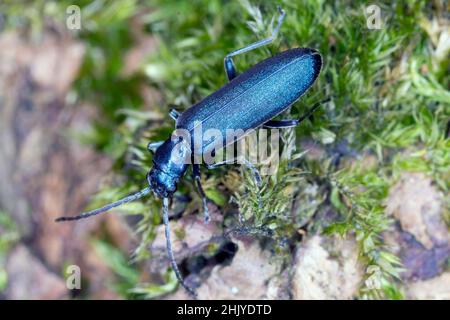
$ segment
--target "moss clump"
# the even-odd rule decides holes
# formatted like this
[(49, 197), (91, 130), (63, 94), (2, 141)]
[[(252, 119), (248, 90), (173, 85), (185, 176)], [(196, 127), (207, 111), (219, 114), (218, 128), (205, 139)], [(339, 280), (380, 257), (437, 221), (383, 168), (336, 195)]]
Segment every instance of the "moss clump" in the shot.
[[(317, 48), (322, 53), (325, 63), (322, 74), (310, 92), (290, 109), (290, 117), (300, 116), (307, 107), (330, 95), (332, 100), (316, 112), (312, 121), (307, 121), (293, 131), (297, 145), (308, 136), (325, 151), (320, 159), (310, 159), (306, 155), (293, 163), (281, 163), (278, 174), (265, 178), (264, 188), (260, 189), (254, 184), (250, 173), (245, 170), (240, 174), (233, 173), (237, 169), (229, 168), (207, 172), (206, 190), (210, 193), (220, 191), (224, 196), (232, 198), (239, 208), (240, 217), (233, 225), (248, 233), (275, 239), (273, 248), (287, 250), (299, 240), (298, 231), (354, 234), (359, 244), (361, 257), (365, 264), (366, 280), (360, 291), (361, 298), (401, 298), (397, 280), (401, 267), (398, 258), (391, 254), (380, 236), (392, 223), (384, 211), (383, 202), (391, 185), (401, 171), (427, 171), (444, 191), (448, 189), (449, 143), (446, 132), (449, 110), (448, 75), (444, 70), (446, 63), (434, 54), (438, 49), (433, 42), (434, 35), (425, 26), (433, 21), (442, 23), (439, 8), (424, 1), (380, 5), (384, 28), (370, 31), (366, 26), (365, 2), (340, 3), (323, 1), (282, 1), (287, 16), (277, 41), (272, 45), (235, 58), (238, 70), (243, 70), (270, 55), (290, 47), (303, 46)], [(174, 103), (181, 109), (187, 108), (225, 83), (222, 59), (228, 52), (269, 35), (274, 25), (275, 6), (262, 2), (224, 3), (220, 1), (153, 1), (156, 10), (146, 15), (147, 27), (158, 39), (158, 50), (149, 59), (142, 71), (149, 83), (162, 93), (161, 103), (156, 109), (167, 114), (169, 104)], [(130, 147), (118, 158), (119, 164), (126, 154), (132, 154), (136, 172), (128, 185), (134, 189), (133, 181), (143, 176), (150, 163), (144, 149), (147, 140), (164, 136), (173, 125), (166, 115), (163, 129), (153, 129), (152, 121), (140, 121), (151, 130), (130, 141)], [(158, 210), (146, 212), (140, 227), (146, 241), (158, 214)], [(197, 199), (192, 182), (188, 176), (180, 186), (179, 194), (188, 194)], [(332, 221), (323, 221), (324, 212), (331, 209), (337, 213)], [(136, 128), (127, 128), (121, 133), (126, 137), (135, 136)], [(367, 168), (364, 161), (367, 155), (375, 155), (375, 162)], [(300, 208), (294, 211), (293, 204), (300, 198)], [(129, 114), (128, 118), (136, 122), (140, 119)], [(305, 190), (316, 190), (306, 198)], [(347, 154), (338, 148), (346, 144)], [(292, 215), (297, 215), (296, 223), (292, 223)]]
[[(333, 1), (297, 1), (285, 0), (280, 3), (287, 13), (286, 19), (274, 44), (235, 58), (237, 69), (241, 71), (272, 54), (291, 47), (310, 47), (318, 49), (324, 57), (323, 72), (314, 86), (289, 112), (289, 117), (297, 117), (315, 102), (331, 96), (331, 101), (318, 110), (312, 119), (306, 121), (292, 132), (285, 132), (285, 141), (295, 140), (300, 154), (302, 141), (310, 138), (322, 151), (320, 159), (304, 156), (293, 162), (281, 162), (278, 174), (265, 178), (264, 189), (257, 188), (247, 171), (238, 174), (235, 168), (220, 169), (204, 173), (206, 192), (220, 206), (227, 207), (227, 199), (232, 198), (239, 209), (241, 219), (234, 221), (247, 231), (264, 236), (270, 234), (278, 245), (284, 242), (294, 246), (300, 239), (297, 231), (354, 234), (360, 246), (360, 255), (366, 266), (366, 281), (360, 292), (363, 298), (401, 298), (397, 288), (400, 266), (398, 258), (389, 253), (380, 236), (393, 222), (385, 213), (383, 203), (389, 188), (402, 171), (421, 171), (431, 176), (442, 191), (448, 193), (450, 163), (448, 129), (450, 106), (448, 63), (448, 48), (439, 39), (449, 22), (444, 15), (446, 4), (442, 1), (379, 2), (383, 28), (372, 30), (367, 28), (365, 12), (366, 1), (337, 2)], [(80, 3), (83, 12), (92, 16), (92, 27), (82, 30), (78, 36), (87, 44), (87, 56), (76, 87), (77, 97), (95, 102), (106, 116), (86, 142), (95, 144), (115, 159), (117, 172), (128, 178), (120, 188), (104, 189), (98, 199), (107, 202), (115, 199), (117, 195), (136, 190), (144, 181), (145, 173), (151, 165), (151, 157), (146, 150), (147, 141), (167, 138), (174, 124), (167, 114), (171, 103), (185, 109), (214, 91), (226, 82), (222, 59), (228, 52), (269, 35), (274, 25), (275, 5), (264, 1), (198, 1), (153, 0), (149, 1), (119, 1), (114, 10), (101, 11), (113, 2), (103, 1), (99, 8)], [(138, 13), (142, 14), (145, 30), (157, 39), (157, 50), (148, 59), (140, 71), (128, 78), (119, 77), (125, 50), (133, 45), (129, 18)], [(142, 241), (135, 254), (136, 260), (149, 258), (147, 246), (153, 239), (155, 225), (159, 224), (160, 202), (151, 198), (126, 207), (131, 214), (144, 214), (137, 229)], [(151, 112), (147, 112), (138, 88), (142, 85), (156, 89), (161, 94)], [(187, 175), (179, 187), (178, 195), (189, 195), (193, 200), (187, 208), (200, 207), (191, 176)], [(171, 290), (174, 286), (166, 286), (164, 290), (152, 290), (151, 298)], [(325, 219), (325, 212), (335, 212), (330, 218)], [(367, 165), (367, 157), (373, 157), (371, 165)], [(103, 64), (97, 65), (100, 56)]]

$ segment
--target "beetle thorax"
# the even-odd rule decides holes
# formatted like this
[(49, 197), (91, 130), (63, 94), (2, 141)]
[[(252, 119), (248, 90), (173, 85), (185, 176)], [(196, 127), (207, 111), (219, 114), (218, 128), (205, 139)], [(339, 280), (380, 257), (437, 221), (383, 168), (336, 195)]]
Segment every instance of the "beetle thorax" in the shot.
[(189, 146), (179, 139), (167, 139), (156, 151), (153, 158), (153, 167), (147, 175), (148, 182), (154, 192), (161, 197), (171, 197), (176, 190), (177, 184), (179, 180), (184, 174), (188, 166), (188, 157), (190, 157), (190, 150)]

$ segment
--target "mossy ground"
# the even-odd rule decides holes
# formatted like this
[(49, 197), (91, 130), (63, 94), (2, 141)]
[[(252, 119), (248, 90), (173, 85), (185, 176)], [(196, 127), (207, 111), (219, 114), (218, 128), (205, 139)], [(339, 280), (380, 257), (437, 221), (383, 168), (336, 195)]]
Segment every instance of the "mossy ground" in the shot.
[[(226, 83), (222, 59), (228, 52), (269, 35), (275, 23), (276, 5), (280, 4), (288, 14), (274, 44), (235, 58), (237, 69), (242, 71), (264, 58), (291, 47), (309, 47), (318, 49), (324, 57), (324, 66), (320, 77), (305, 97), (291, 107), (289, 115), (295, 118), (314, 103), (327, 97), (332, 99), (295, 130), (287, 130), (283, 134), (284, 141), (297, 143), (298, 160), (281, 163), (277, 175), (266, 177), (263, 191), (257, 188), (248, 172), (231, 167), (202, 173), (208, 197), (219, 207), (239, 208), (243, 227), (253, 230), (256, 238), (269, 231), (277, 249), (280, 243), (296, 244), (299, 228), (311, 233), (354, 234), (358, 242), (367, 280), (361, 288), (360, 297), (402, 298), (398, 288), (401, 265), (398, 257), (391, 254), (380, 236), (393, 222), (384, 212), (384, 202), (389, 189), (403, 171), (418, 171), (428, 174), (446, 195), (449, 189), (450, 143), (448, 138), (450, 107), (448, 61), (449, 45), (439, 40), (449, 23), (444, 2), (415, 1), (377, 2), (381, 10), (382, 28), (373, 30), (367, 28), (366, 1), (282, 1), (275, 3), (264, 1), (144, 1), (130, 0), (114, 1), (77, 1), (82, 10), (83, 28), (75, 35), (85, 43), (87, 50), (83, 66), (73, 91), (76, 99), (93, 102), (104, 116), (95, 125), (95, 130), (80, 137), (85, 143), (92, 144), (115, 160), (115, 174), (124, 176), (124, 184), (103, 189), (96, 198), (95, 204), (111, 201), (143, 186), (145, 174), (151, 165), (151, 155), (146, 151), (147, 142), (166, 138), (174, 127), (168, 113), (171, 103), (182, 111)], [(43, 24), (42, 15), (58, 20), (65, 2), (36, 1), (32, 8), (18, 1), (6, 1), (3, 10), (7, 28), (26, 27), (38, 34)], [(144, 215), (137, 228), (142, 240), (134, 257), (138, 261), (148, 258), (147, 246), (153, 239), (155, 227), (160, 223), (160, 201), (149, 198), (124, 208), (127, 213)], [(127, 50), (136, 45), (130, 21), (139, 12), (144, 32), (155, 37), (157, 45), (140, 69), (125, 78), (121, 72)], [(127, 284), (127, 288), (138, 287), (133, 293), (154, 297), (172, 290), (175, 279), (169, 272), (168, 285), (139, 287), (139, 276), (133, 268), (121, 269), (127, 263), (113, 258), (111, 264)], [(200, 201), (189, 174), (178, 189), (178, 195), (190, 195), (192, 208), (199, 208)], [(313, 141), (323, 152), (319, 159), (302, 154), (301, 141)], [(144, 105), (141, 86), (152, 88), (159, 94), (153, 105)], [(324, 213), (330, 209), (336, 213), (331, 221), (324, 222)], [(115, 252), (111, 246), (96, 243), (101, 252)], [(258, 204), (257, 194), (261, 195), (262, 205)], [(127, 297), (130, 291), (118, 289)]]

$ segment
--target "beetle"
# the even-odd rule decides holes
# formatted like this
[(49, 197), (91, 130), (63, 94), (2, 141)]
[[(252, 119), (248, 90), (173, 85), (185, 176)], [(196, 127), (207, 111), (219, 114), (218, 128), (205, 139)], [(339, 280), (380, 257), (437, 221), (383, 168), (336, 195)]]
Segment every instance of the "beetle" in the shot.
[[(318, 51), (308, 48), (293, 48), (261, 61), (238, 76), (232, 57), (272, 43), (276, 37), (286, 13), (278, 6), (279, 18), (271, 36), (229, 53), (224, 59), (224, 67), (229, 82), (219, 89), (182, 113), (172, 109), (169, 114), (176, 122), (176, 130), (182, 129), (192, 133), (200, 123), (204, 129), (217, 129), (226, 136), (226, 129), (240, 129), (244, 131), (261, 127), (270, 128), (286, 128), (296, 126), (313, 113), (322, 102), (317, 103), (298, 119), (282, 120), (270, 120), (288, 108), (304, 94), (313, 84), (319, 75), (322, 67), (322, 57)], [(165, 227), (166, 244), (169, 260), (179, 282), (194, 297), (196, 292), (185, 283), (178, 268), (174, 257), (170, 238), (169, 215), (169, 202), (177, 188), (178, 183), (185, 173), (193, 155), (200, 156), (215, 147), (211, 142), (201, 140), (199, 147), (198, 142), (185, 139), (180, 135), (174, 134), (167, 141), (149, 143), (148, 148), (153, 154), (153, 166), (147, 174), (148, 187), (104, 207), (74, 216), (66, 216), (56, 219), (57, 222), (79, 220), (101, 213), (118, 206), (138, 199), (152, 192), (163, 201), (163, 211), (162, 216)], [(200, 164), (193, 163), (193, 179), (201, 196), (206, 224), (209, 220), (206, 196), (200, 181)], [(259, 185), (261, 180), (255, 167), (247, 161), (242, 163), (251, 168)], [(206, 166), (211, 169), (231, 162), (225, 161)], [(235, 138), (234, 143), (243, 136)]]

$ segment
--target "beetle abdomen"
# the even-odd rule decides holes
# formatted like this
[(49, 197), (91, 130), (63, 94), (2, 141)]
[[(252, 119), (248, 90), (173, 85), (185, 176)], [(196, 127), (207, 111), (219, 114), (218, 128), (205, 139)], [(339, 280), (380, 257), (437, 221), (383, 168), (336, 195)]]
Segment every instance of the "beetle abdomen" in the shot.
[(304, 94), (313, 83), (320, 73), (322, 62), (321, 56), (316, 50), (305, 48), (294, 48), (286, 51), (262, 61), (238, 76), (220, 89), (185, 111), (178, 117), (176, 127), (191, 131), (201, 123), (203, 133), (209, 129), (219, 129), (225, 137), (227, 129), (241, 129), (245, 131), (249, 129), (256, 128), (274, 117), (286, 109)]

